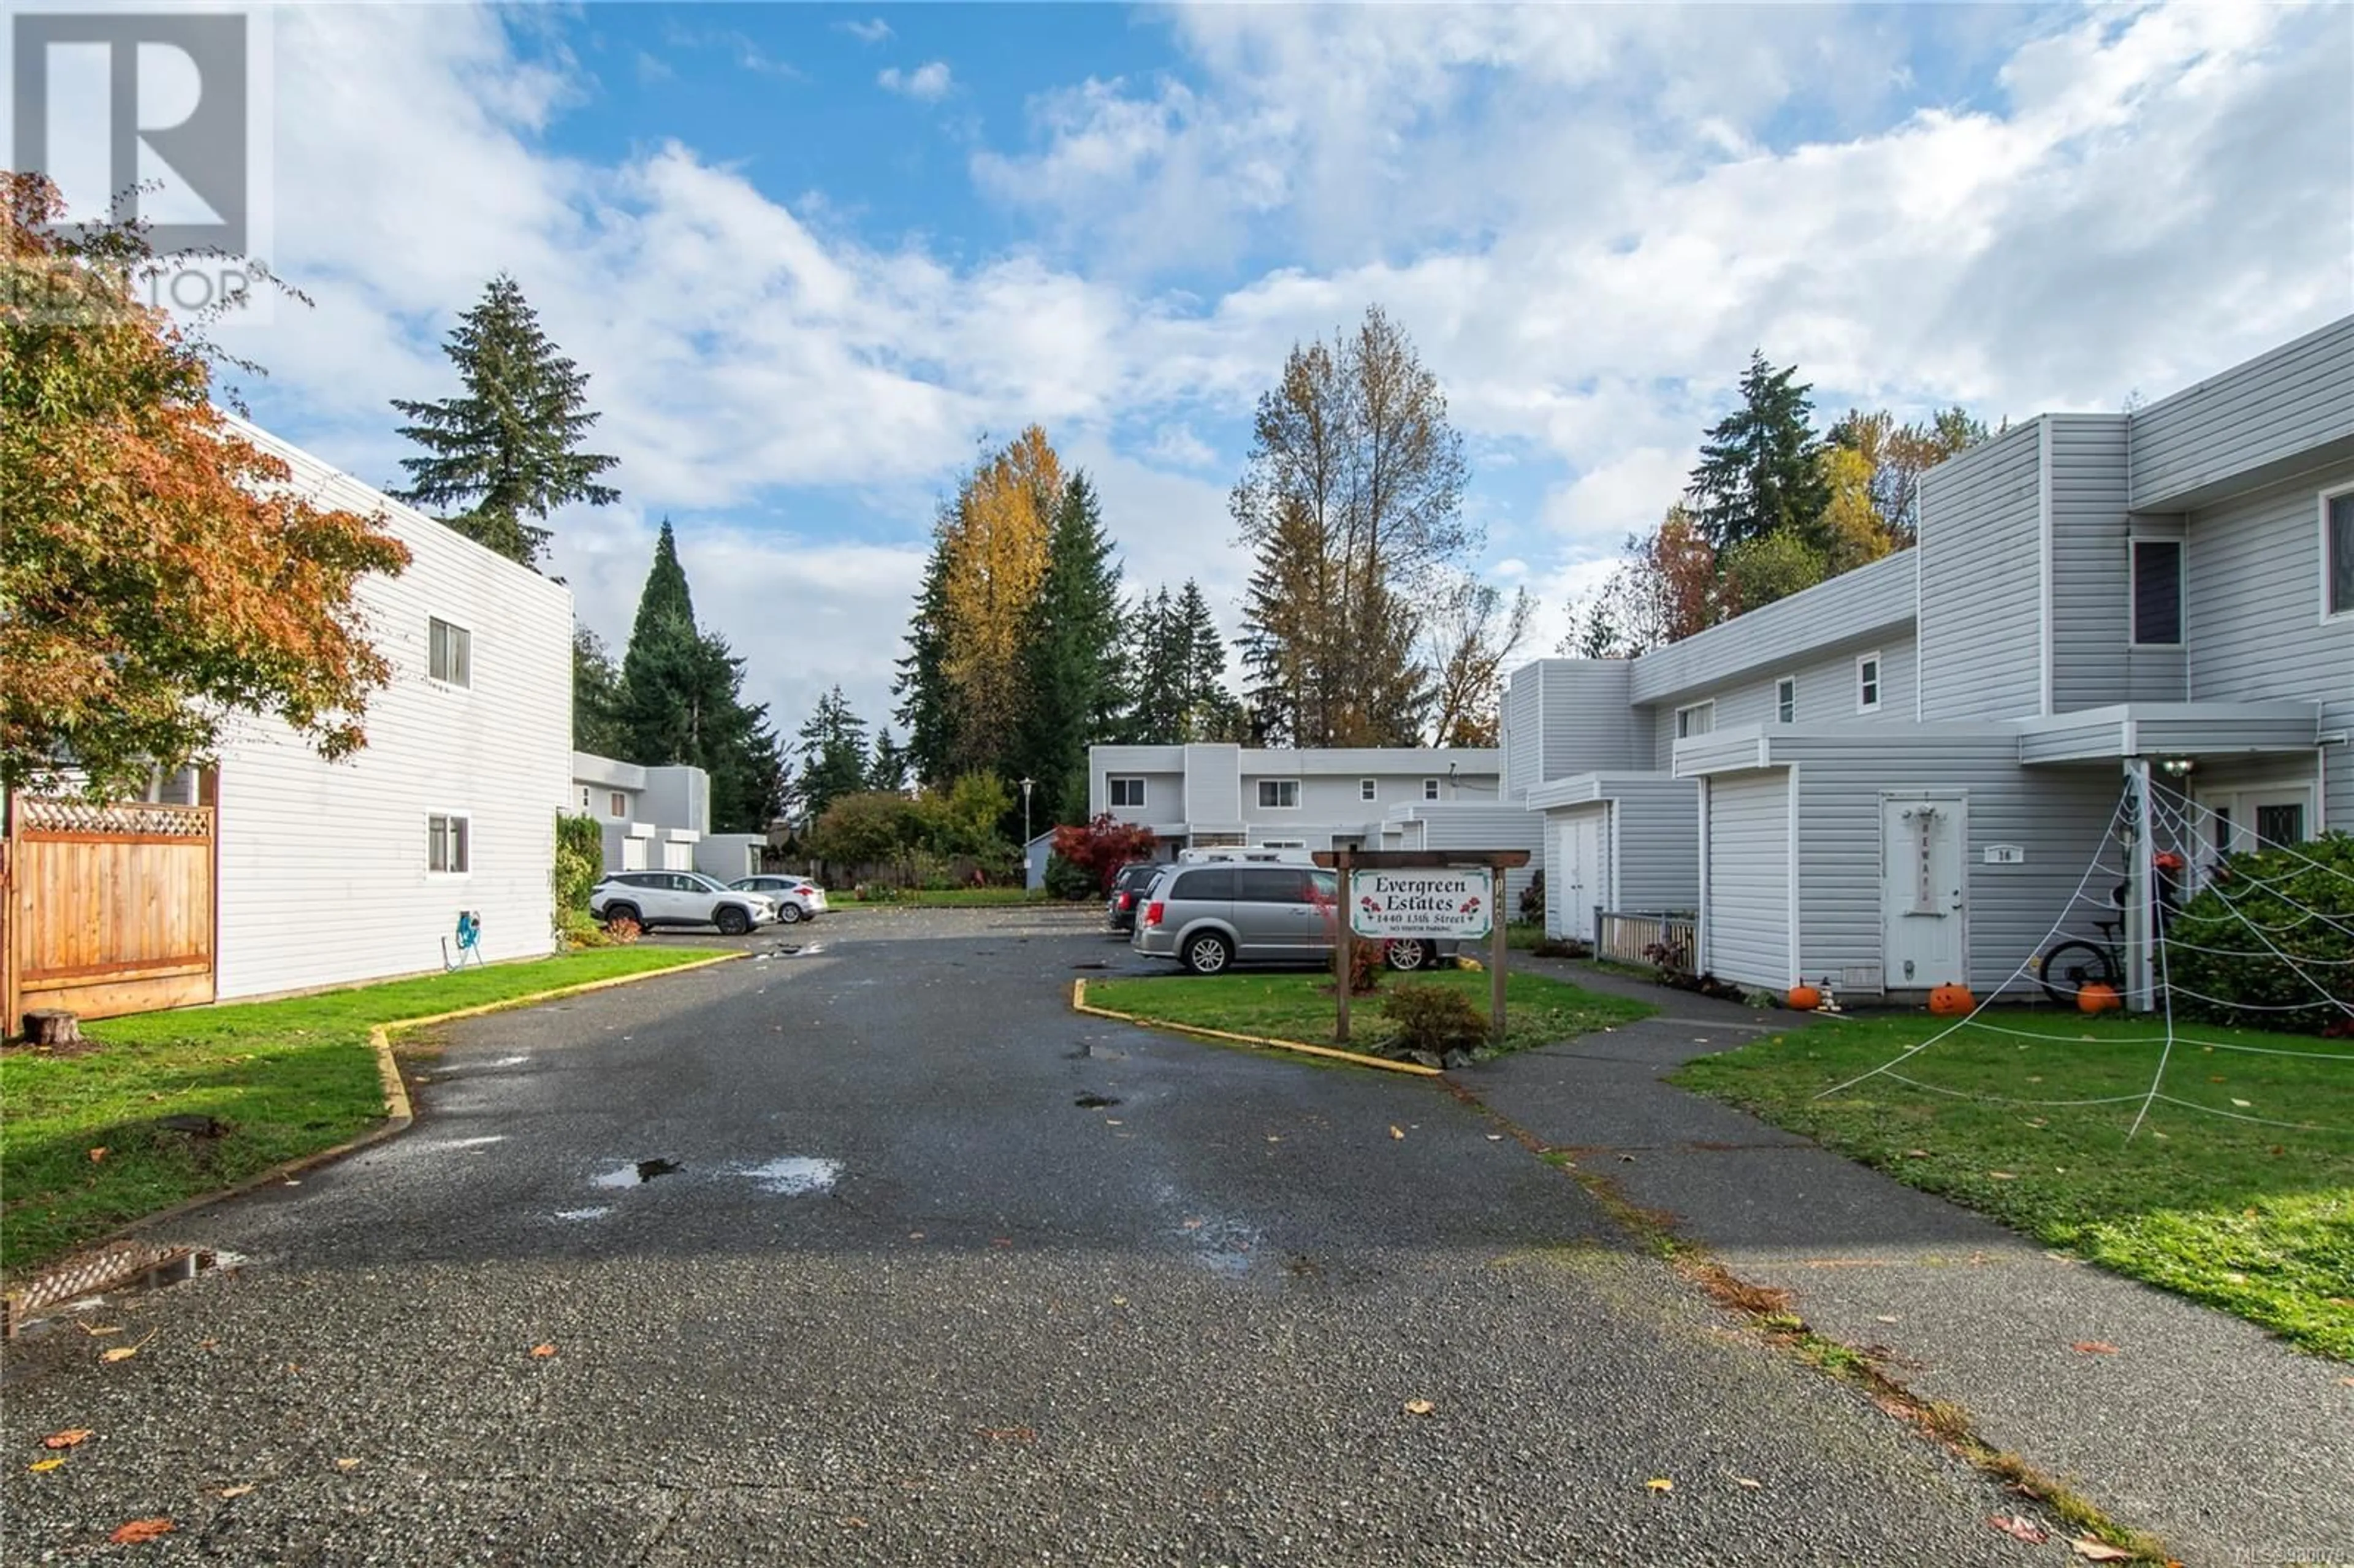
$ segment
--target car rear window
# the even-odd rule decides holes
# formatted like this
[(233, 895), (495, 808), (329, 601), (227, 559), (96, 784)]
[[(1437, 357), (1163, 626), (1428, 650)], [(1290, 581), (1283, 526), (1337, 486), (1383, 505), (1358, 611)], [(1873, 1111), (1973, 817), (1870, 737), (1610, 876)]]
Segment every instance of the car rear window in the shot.
[(1167, 897), (1171, 899), (1216, 901), (1231, 901), (1234, 896), (1234, 870), (1229, 865), (1192, 869), (1182, 874), (1174, 881)]

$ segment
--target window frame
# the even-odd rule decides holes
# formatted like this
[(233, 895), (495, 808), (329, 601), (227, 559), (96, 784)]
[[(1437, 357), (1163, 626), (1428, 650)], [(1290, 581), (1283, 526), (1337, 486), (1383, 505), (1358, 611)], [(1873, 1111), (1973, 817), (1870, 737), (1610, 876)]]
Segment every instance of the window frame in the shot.
[[(429, 811), (427, 815), (427, 843), (426, 874), (434, 879), (454, 880), (471, 877), (472, 855), (471, 812), (449, 810)], [(436, 866), (434, 863), (453, 824), (459, 864)]]
[(1308, 846), (1303, 839), (1288, 838), (1284, 839), (1264, 839), (1250, 847), (1265, 849), (1304, 851)]
[[(1107, 777), (1107, 800), (1110, 810), (1142, 810), (1146, 808), (1148, 793), (1145, 779), (1141, 776), (1122, 775)], [(1119, 799), (1123, 786), (1133, 786), (1134, 800), (1124, 801)]]
[[(1677, 707), (1674, 711), (1675, 738), (1679, 741), (1704, 736), (1713, 732), (1715, 700), (1712, 698)], [(1692, 728), (1688, 722), (1688, 715), (1697, 715), (1704, 713), (1707, 721), (1706, 727)]]
[(610, 816), (616, 820), (624, 820), (630, 816), (629, 797), (625, 791), (612, 789), (609, 794), (609, 808)]
[[(1296, 778), (1279, 779), (1263, 778), (1257, 780), (1257, 809), (1263, 810), (1297, 810), (1301, 809), (1300, 781)], [(1288, 805), (1281, 798), (1288, 785), (1290, 797)], [(1276, 800), (1268, 799), (1270, 789), (1275, 792)]]
[[(1883, 703), (1885, 669), (1882, 651), (1876, 649), (1857, 655), (1855, 659), (1857, 714), (1861, 715), (1880, 712)], [(1872, 668), (1868, 681), (1863, 671), (1868, 663)], [(1871, 695), (1866, 697), (1867, 685)]]
[(1360, 779), (1360, 792), (1359, 799), (1362, 803), (1374, 803), (1378, 801), (1378, 779), (1370, 778)]
[[(428, 641), (428, 677), (432, 683), (451, 690), (472, 691), (471, 628), (438, 616), (429, 615)], [(458, 677), (436, 672), (436, 664), (440, 662), (444, 632), (455, 633), (459, 641), (457, 646)]]
[(1792, 725), (1796, 723), (1797, 680), (1797, 675), (1786, 675), (1776, 679), (1775, 698), (1776, 723), (1782, 725)]
[(2318, 562), (2319, 566), (2318, 603), (2320, 623), (2327, 624), (2354, 620), (2354, 592), (2344, 604), (2332, 608), (2333, 575), (2338, 563), (2332, 549), (2331, 526), (2331, 504), (2341, 500), (2348, 503), (2348, 554), (2354, 556), (2354, 482), (2322, 490), (2317, 495)]
[(1441, 800), (1440, 788), (1441, 780), (1437, 778), (1426, 778), (1422, 780), (1422, 800), (1426, 801), (1437, 801)]
[[(2130, 647), (2161, 650), (2179, 649), (2185, 647), (2187, 541), (2179, 537), (2145, 535), (2128, 538), (2128, 607), (2127, 641)], [(2140, 623), (2141, 550), (2147, 546), (2171, 546), (2175, 553), (2175, 635), (2171, 641), (2142, 639)]]
[(587, 815), (593, 814), (593, 807), (591, 801), (592, 787), (582, 783), (579, 787), (580, 800), (579, 810), (582, 814)]

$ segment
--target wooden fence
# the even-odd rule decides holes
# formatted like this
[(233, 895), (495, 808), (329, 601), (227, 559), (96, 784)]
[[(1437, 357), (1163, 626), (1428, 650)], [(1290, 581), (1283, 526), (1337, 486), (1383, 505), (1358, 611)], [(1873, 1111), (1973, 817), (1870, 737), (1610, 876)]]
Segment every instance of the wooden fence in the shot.
[(20, 797), (12, 801), (0, 876), (0, 986), (6, 1032), (14, 1034), (29, 1009), (56, 1007), (95, 1018), (208, 1001), (215, 998), (217, 824), (211, 805), (111, 804)]

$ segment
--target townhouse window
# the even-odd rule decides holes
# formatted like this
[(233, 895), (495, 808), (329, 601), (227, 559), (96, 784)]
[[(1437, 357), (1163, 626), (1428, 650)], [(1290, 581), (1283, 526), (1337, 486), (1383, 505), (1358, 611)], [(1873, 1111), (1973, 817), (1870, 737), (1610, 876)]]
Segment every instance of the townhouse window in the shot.
[(429, 873), (440, 874), (464, 874), (470, 871), (470, 819), (464, 815), (453, 813), (433, 813), (428, 819), (428, 868)]
[(1876, 651), (1859, 657), (1856, 662), (1858, 713), (1872, 713), (1880, 710), (1882, 695), (1882, 655)]
[(1434, 778), (1422, 780), (1422, 799), (1426, 801), (1437, 801), (1440, 798), (1440, 780)]
[(2305, 842), (2305, 807), (2301, 802), (2261, 804), (2255, 808), (2255, 831), (2258, 840), (2257, 848), (2296, 844)]
[(2132, 641), (2138, 645), (2179, 646), (2182, 641), (2182, 542), (2170, 539), (2137, 539), (2132, 541)]
[(1305, 841), (1300, 839), (1265, 839), (1260, 841), (1258, 847), (1272, 850), (1284, 850), (1294, 851), (1304, 850), (1306, 846)]
[(1795, 724), (1796, 716), (1797, 683), (1796, 677), (1783, 677), (1777, 681), (1776, 690), (1776, 722), (1783, 725)]
[(1706, 735), (1713, 730), (1713, 700), (1678, 708), (1675, 715), (1677, 738), (1681, 740)]
[(2354, 487), (2324, 496), (2323, 506), (2324, 617), (2354, 614)]
[(1257, 782), (1257, 804), (1263, 810), (1291, 810), (1299, 807), (1299, 781), (1295, 779), (1262, 779)]
[(1360, 780), (1360, 801), (1370, 802), (1376, 801), (1378, 797), (1378, 787), (1377, 780), (1373, 779), (1365, 779)]
[(1108, 779), (1109, 801), (1112, 808), (1141, 809), (1146, 805), (1145, 780), (1141, 778), (1122, 778), (1115, 777)]
[(629, 802), (627, 795), (620, 791), (614, 791), (610, 794), (609, 805), (610, 814), (616, 819), (623, 819), (629, 815)]
[(436, 618), (429, 618), (429, 673), (432, 680), (458, 687), (471, 687), (471, 632), (466, 629)]
[(591, 810), (591, 791), (589, 787), (584, 785), (579, 788), (579, 809), (584, 814)]

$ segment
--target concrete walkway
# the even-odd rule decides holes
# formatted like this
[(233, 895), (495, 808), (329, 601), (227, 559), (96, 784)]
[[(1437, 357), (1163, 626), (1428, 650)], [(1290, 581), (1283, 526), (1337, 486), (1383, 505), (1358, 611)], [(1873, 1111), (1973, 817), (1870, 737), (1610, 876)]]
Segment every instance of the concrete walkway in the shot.
[[(1580, 1166), (1612, 1179), (1631, 1202), (1673, 1213), (1678, 1229), (1744, 1279), (1790, 1290), (1811, 1328), (1855, 1347), (1872, 1347), (1881, 1369), (1921, 1397), (1963, 1405), (1984, 1439), (2072, 1485), (2122, 1522), (2158, 1533), (2176, 1554), (2195, 1564), (2354, 1562), (2354, 1383), (2346, 1365), (2295, 1351), (2249, 1323), (2075, 1260), (1742, 1113), (1659, 1081), (1677, 1064), (1787, 1029), (1791, 1018), (1664, 990), (1591, 967), (1515, 955), (1516, 966), (1659, 1003), (1661, 1016), (1451, 1075), (1493, 1109), (1553, 1146), (1581, 1149)], [(2074, 1351), (2081, 1340), (2115, 1345), (2115, 1355)]]

